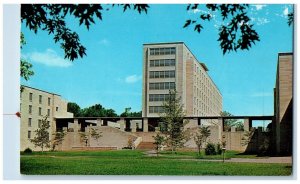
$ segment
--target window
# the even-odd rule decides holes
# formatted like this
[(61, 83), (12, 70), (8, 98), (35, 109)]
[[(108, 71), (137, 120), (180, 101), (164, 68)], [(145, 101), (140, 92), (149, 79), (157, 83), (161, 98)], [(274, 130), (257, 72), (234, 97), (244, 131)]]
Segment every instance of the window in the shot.
[(42, 109), (43, 108), (39, 107), (39, 114), (41, 117), (42, 113)]
[(163, 113), (164, 112), (164, 108), (161, 106), (149, 106), (149, 113)]
[(31, 137), (31, 131), (28, 131), (28, 139), (32, 138)]
[(149, 101), (165, 101), (169, 100), (170, 96), (169, 94), (149, 94)]
[(51, 98), (48, 98), (48, 106), (52, 105), (51, 104)]
[(175, 82), (159, 82), (157, 83), (149, 83), (149, 89), (152, 90), (164, 90), (175, 89)]
[(150, 67), (156, 67), (171, 66), (175, 66), (175, 59), (161, 59), (159, 60), (150, 60)]
[(29, 93), (29, 101), (32, 102), (33, 94), (31, 93)]
[(38, 127), (41, 128), (42, 120), (39, 119), (38, 122)]
[(50, 116), (50, 109), (47, 110), (47, 115)]
[(42, 95), (39, 95), (39, 104), (42, 104)]
[(32, 105), (29, 105), (29, 114), (32, 114)]
[(31, 127), (32, 125), (32, 118), (28, 118), (28, 127)]
[(168, 71), (150, 71), (150, 78), (175, 78), (175, 70), (170, 70)]
[(56, 112), (58, 112), (59, 108), (57, 106), (56, 108)]
[(172, 55), (176, 53), (176, 48), (174, 47), (170, 47), (168, 48), (150, 48), (150, 55), (168, 55), (172, 54)]

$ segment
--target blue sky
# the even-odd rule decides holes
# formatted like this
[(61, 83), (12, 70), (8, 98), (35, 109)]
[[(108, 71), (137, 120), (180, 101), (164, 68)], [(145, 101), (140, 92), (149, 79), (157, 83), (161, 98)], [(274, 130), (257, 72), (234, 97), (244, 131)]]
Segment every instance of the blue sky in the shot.
[(248, 51), (241, 51), (223, 55), (218, 42), (218, 34), (217, 27), (222, 24), (218, 15), (211, 22), (202, 24), (204, 28), (200, 34), (194, 32), (192, 28), (184, 29), (182, 27), (187, 19), (197, 16), (203, 11), (201, 7), (194, 11), (186, 12), (186, 5), (151, 5), (148, 14), (139, 14), (134, 11), (123, 12), (121, 8), (117, 8), (103, 12), (103, 21), (98, 21), (88, 30), (73, 19), (68, 20), (69, 27), (78, 33), (81, 41), (87, 49), (87, 56), (72, 62), (64, 59), (63, 51), (46, 32), (40, 31), (36, 35), (22, 25), (21, 29), (25, 36), (27, 43), (21, 52), (22, 56), (32, 62), (35, 75), (28, 81), (21, 80), (21, 84), (29, 85), (33, 87), (60, 94), (68, 101), (77, 103), (83, 108), (98, 103), (102, 104), (106, 108), (113, 108), (119, 115), (127, 107), (131, 107), (133, 111), (140, 111), (142, 103), (142, 43), (184, 41), (199, 61), (204, 62), (209, 69), (209, 74), (221, 91), (223, 98), (223, 109), (235, 115), (273, 115), (273, 89), (275, 85), (276, 71), (278, 52), (292, 52), (292, 27), (287, 26), (287, 14), (292, 11), (292, 5), (250, 5), (249, 14), (261, 40)]

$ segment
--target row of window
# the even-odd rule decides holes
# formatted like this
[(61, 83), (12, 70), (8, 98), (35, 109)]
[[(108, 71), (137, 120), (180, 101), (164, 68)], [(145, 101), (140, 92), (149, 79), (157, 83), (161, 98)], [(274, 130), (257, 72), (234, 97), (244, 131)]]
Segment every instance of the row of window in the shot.
[(150, 78), (175, 78), (175, 70), (171, 70), (169, 71), (150, 71)]
[[(32, 102), (33, 98), (33, 93), (29, 93), (29, 101)], [(42, 104), (42, 99), (43, 99), (42, 95), (39, 95), (39, 104)], [(48, 97), (48, 106), (52, 105), (51, 104), (51, 98)]]
[[(170, 99), (170, 94), (149, 94), (149, 101), (166, 101)], [(171, 96), (174, 100), (175, 95), (171, 95)]]
[(164, 113), (164, 107), (160, 106), (149, 106), (149, 113)]
[[(31, 113), (33, 112), (32, 105), (29, 105), (29, 110), (28, 108), (29, 112), (28, 110), (29, 114), (33, 114)], [(43, 108), (39, 107), (38, 112), (39, 115), (42, 115), (42, 109)], [(47, 115), (50, 116), (50, 109), (47, 109)], [(56, 111), (58, 112), (58, 107), (56, 107)]]
[[(32, 136), (31, 135), (32, 132), (30, 131), (28, 131), (28, 136), (27, 134), (28, 139), (31, 139)], [(49, 136), (48, 134), (48, 138), (49, 140)]]
[(176, 53), (176, 51), (175, 47), (171, 47), (169, 48), (150, 48), (150, 55), (172, 55)]
[[(32, 118), (28, 118), (28, 127), (32, 127)], [(42, 121), (40, 118), (38, 121), (38, 126), (40, 129)], [(50, 121), (46, 121), (49, 123), (50, 123)]]
[(149, 83), (149, 89), (152, 90), (166, 90), (175, 89), (175, 82), (159, 82), (157, 83)]
[(150, 67), (154, 67), (169, 66), (175, 66), (175, 59), (160, 59), (158, 60), (150, 60)]

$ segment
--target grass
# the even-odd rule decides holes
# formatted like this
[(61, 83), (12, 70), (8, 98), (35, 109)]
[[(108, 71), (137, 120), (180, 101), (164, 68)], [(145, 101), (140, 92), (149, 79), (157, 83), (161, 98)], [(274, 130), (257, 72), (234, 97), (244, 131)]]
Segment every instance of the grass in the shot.
[[(122, 150), (118, 151), (87, 151), (65, 152), (43, 152), (45, 153), (35, 152), (30, 155), (21, 155), (21, 174), (38, 175), (193, 175), (197, 176), (202, 175), (206, 175), (247, 176), (286, 176), (291, 174), (292, 170), (291, 164), (271, 164), (249, 163), (232, 163), (210, 162), (192, 159), (180, 159), (180, 154), (177, 160), (174, 158), (170, 159), (163, 156), (161, 157), (148, 157), (140, 151), (134, 150)], [(179, 153), (185, 156), (193, 153), (191, 152), (187, 153), (181, 152)]]
[[(160, 156), (167, 158), (186, 158), (205, 159), (211, 159), (216, 160), (223, 159), (223, 155), (205, 155), (204, 151), (201, 151), (201, 155), (197, 154), (199, 153), (195, 151), (177, 151), (176, 154), (172, 154), (171, 151), (163, 151), (159, 153), (162, 155)], [(225, 159), (236, 158), (247, 158), (254, 159), (267, 158), (265, 157), (258, 156), (255, 154), (244, 154), (240, 152), (236, 151), (232, 151), (230, 150), (225, 152)]]

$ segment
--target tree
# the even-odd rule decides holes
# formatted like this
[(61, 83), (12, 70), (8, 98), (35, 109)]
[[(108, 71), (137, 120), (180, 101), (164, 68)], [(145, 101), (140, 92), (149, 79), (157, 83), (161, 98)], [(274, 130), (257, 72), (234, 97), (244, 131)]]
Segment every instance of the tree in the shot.
[(209, 128), (210, 127), (203, 126), (201, 127), (199, 127), (198, 132), (195, 134), (194, 139), (194, 140), (196, 144), (198, 149), (198, 153), (199, 155), (201, 154), (201, 150), (203, 143), (205, 144), (207, 139), (211, 134), (211, 132)]
[(156, 145), (155, 149), (156, 148), (157, 157), (159, 153), (159, 151), (162, 147), (165, 141), (165, 138), (162, 134), (158, 133), (154, 136), (153, 135), (154, 140), (154, 144)]
[[(242, 131), (244, 130), (244, 126), (242, 122), (241, 122), (236, 119), (225, 119), (223, 123), (224, 123), (224, 131), (231, 131), (231, 127), (236, 127), (237, 130)], [(222, 116), (226, 116), (228, 117), (233, 116), (232, 114), (226, 111), (222, 111), (220, 115)]]
[(142, 111), (136, 112), (130, 112), (131, 108), (132, 107), (126, 107), (124, 112), (120, 114), (120, 117), (142, 117)]
[(52, 146), (52, 150), (54, 151), (56, 147), (57, 146), (61, 144), (62, 144), (63, 141), (66, 134), (67, 133), (63, 130), (59, 131), (58, 131), (53, 134), (55, 136), (53, 142)]
[(103, 133), (101, 132), (97, 129), (95, 128), (91, 128), (91, 137), (95, 139), (94, 140), (98, 141), (99, 138), (103, 136), (101, 134)]
[(170, 89), (169, 94), (169, 98), (164, 102), (162, 107), (164, 112), (160, 114), (160, 118), (163, 123), (165, 123), (165, 127), (163, 132), (166, 136), (166, 140), (167, 144), (171, 147), (172, 153), (174, 153), (178, 147), (183, 147), (184, 143), (188, 140), (188, 134), (187, 136), (188, 131), (184, 130), (184, 125), (189, 122), (186, 120), (184, 120), (185, 114), (183, 110), (183, 108), (180, 102), (180, 97), (177, 97), (177, 93), (175, 90), (171, 91)]
[(255, 132), (255, 129), (253, 128), (249, 131), (245, 131), (244, 136), (242, 138), (242, 146), (246, 146), (250, 143)]
[(80, 114), (81, 114), (82, 117), (116, 117), (117, 115), (113, 109), (106, 109), (100, 104), (95, 104), (95, 105), (82, 109)]
[[(78, 20), (79, 25), (84, 24), (88, 31), (91, 24), (95, 24), (96, 19), (102, 21), (102, 15), (103, 11), (107, 11), (116, 5), (86, 4), (21, 4), (21, 22), (25, 24), (28, 29), (36, 33), (40, 30), (47, 31), (49, 35), (52, 35), (55, 43), (59, 43), (65, 54), (65, 58), (66, 58), (72, 61), (80, 57), (82, 58), (86, 53), (86, 48), (80, 43), (80, 39), (78, 34), (70, 29), (67, 25), (65, 21), (67, 17), (72, 17), (76, 20)], [(149, 6), (146, 4), (136, 4), (132, 5), (128, 4), (117, 5), (123, 7), (123, 12), (133, 7), (133, 9), (139, 11), (137, 12), (141, 14), (143, 12), (147, 13)]]
[(69, 102), (67, 105), (67, 112), (69, 112), (73, 113), (74, 117), (80, 117), (81, 115), (81, 109), (79, 105), (73, 102)]
[[(260, 40), (259, 36), (253, 27), (254, 25), (249, 21), (251, 20), (247, 14), (248, 9), (249, 5), (247, 4), (207, 4), (203, 5), (204, 13), (200, 13), (199, 17), (195, 19), (187, 19), (183, 27), (185, 28), (191, 26), (189, 25), (194, 25), (194, 31), (200, 33), (203, 28), (202, 23), (204, 21), (210, 21), (215, 16), (212, 14), (219, 14), (222, 18), (223, 24), (219, 28), (219, 36), (218, 41), (220, 42), (220, 46), (222, 50), (224, 55), (232, 51), (243, 50), (251, 48), (251, 46)], [(200, 5), (198, 4), (188, 4), (187, 7), (187, 11), (199, 9)]]
[(42, 150), (43, 153), (44, 148), (49, 148), (50, 146), (50, 141), (51, 143), (49, 136), (49, 132), (50, 124), (48, 120), (47, 122), (47, 116), (43, 119), (42, 120), (40, 126), (37, 130), (33, 131), (36, 133), (34, 138), (30, 140), (35, 146), (36, 147), (40, 147)]
[[(34, 75), (34, 72), (32, 70), (32, 64), (28, 62), (23, 58), (21, 56), (20, 63), (20, 76), (26, 80), (26, 81), (30, 79), (30, 77)], [(23, 33), (21, 31), (20, 40), (20, 48), (22, 49), (25, 44), (26, 46), (26, 43), (25, 38)]]

